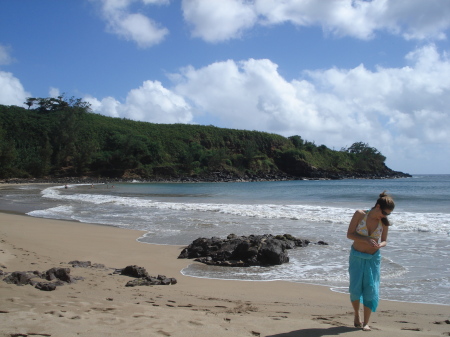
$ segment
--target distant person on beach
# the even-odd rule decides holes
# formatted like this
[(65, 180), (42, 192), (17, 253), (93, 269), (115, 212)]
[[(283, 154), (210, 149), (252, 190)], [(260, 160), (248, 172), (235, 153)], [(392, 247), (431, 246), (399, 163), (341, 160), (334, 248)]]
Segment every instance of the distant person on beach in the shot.
[[(361, 328), (365, 331), (370, 331), (369, 321), (371, 313), (376, 311), (378, 304), (379, 297), (380, 265), (381, 259), (380, 248), (385, 247), (387, 243), (389, 221), (387, 217), (391, 214), (395, 206), (393, 199), (385, 191), (379, 195), (379, 197), (374, 207), (367, 211), (357, 210), (354, 214), (350, 223), (347, 234), (347, 238), (354, 241), (350, 251), (349, 265), (350, 286), (349, 284), (350, 299), (354, 310), (354, 324), (356, 328)], [(364, 319), (362, 323), (359, 315), (361, 300), (363, 304)]]

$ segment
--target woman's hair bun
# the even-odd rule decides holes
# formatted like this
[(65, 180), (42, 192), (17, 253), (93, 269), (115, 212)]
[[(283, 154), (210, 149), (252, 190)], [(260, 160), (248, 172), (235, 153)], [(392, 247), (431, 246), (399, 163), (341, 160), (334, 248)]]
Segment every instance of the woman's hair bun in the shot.
[(378, 196), (381, 198), (389, 196), (387, 193), (386, 189), (385, 191), (384, 191)]

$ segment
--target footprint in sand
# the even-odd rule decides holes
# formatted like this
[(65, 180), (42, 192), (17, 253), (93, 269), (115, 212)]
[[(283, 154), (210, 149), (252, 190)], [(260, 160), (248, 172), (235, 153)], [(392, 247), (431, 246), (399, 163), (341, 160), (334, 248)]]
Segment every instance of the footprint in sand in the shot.
[(62, 313), (54, 310), (50, 311), (44, 313), (46, 314), (48, 314), (58, 317), (65, 317)]
[(450, 324), (450, 320), (447, 320), (443, 321), (436, 321), (432, 323), (434, 324)]
[(192, 304), (188, 304), (186, 305), (178, 305), (178, 307), (182, 308), (183, 307), (190, 308), (194, 306)]
[(152, 315), (134, 315), (131, 317), (136, 318), (148, 318), (152, 319), (156, 317)]
[(93, 307), (95, 308), (90, 308), (95, 311), (107, 313), (105, 312), (111, 312), (117, 309), (115, 308), (108, 307), (106, 308), (101, 308)]
[(401, 328), (401, 330), (416, 331), (422, 331), (422, 329), (420, 328), (410, 328), (405, 327)]
[(323, 322), (324, 324), (328, 324), (334, 326), (345, 326), (345, 324), (334, 319), (339, 318), (339, 316), (335, 317), (337, 316), (323, 317), (325, 316), (316, 316), (318, 317), (314, 317), (313, 320), (319, 320)]
[(189, 321), (190, 324), (198, 326), (202, 326), (205, 325), (197, 321)]

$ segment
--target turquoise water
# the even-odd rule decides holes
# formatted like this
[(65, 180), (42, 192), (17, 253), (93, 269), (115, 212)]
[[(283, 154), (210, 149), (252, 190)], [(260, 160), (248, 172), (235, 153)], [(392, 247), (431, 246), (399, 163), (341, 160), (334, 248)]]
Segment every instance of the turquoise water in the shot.
[(378, 196), (383, 190), (387, 190), (396, 200), (396, 208), (390, 218), (393, 225), (389, 230), (388, 246), (382, 250), (383, 259), (381, 296), (386, 299), (429, 303), (450, 304), (450, 185), (450, 175), (423, 175), (410, 178), (379, 180), (347, 180), (325, 181), (319, 180), (297, 181), (230, 183), (131, 183), (111, 185), (73, 185), (66, 189), (62, 186), (29, 185), (1, 191), (0, 209), (20, 209), (32, 216), (74, 220), (143, 230), (143, 236), (138, 240), (149, 243), (187, 245), (198, 237), (224, 237), (231, 233), (242, 235), (271, 233), (276, 234), (288, 233), (315, 241), (322, 240), (328, 242), (329, 246), (314, 246), (289, 251), (290, 263), (268, 268), (232, 268), (191, 265), (183, 270), (183, 274), (198, 277), (270, 281), (277, 279), (326, 285), (337, 291), (345, 292), (348, 285), (347, 266), (348, 253), (351, 243), (346, 237), (348, 223), (356, 209), (367, 209), (373, 206)]

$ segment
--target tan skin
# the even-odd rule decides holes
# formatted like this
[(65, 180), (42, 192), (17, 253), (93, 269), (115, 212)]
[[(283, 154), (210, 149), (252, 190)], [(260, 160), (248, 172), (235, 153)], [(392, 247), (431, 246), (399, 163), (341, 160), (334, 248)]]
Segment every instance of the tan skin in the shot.
[[(348, 229), (347, 236), (348, 239), (353, 240), (353, 248), (358, 251), (363, 253), (372, 254), (376, 253), (379, 249), (387, 245), (388, 227), (383, 224), (383, 231), (380, 240), (369, 237), (377, 229), (379, 221), (386, 216), (383, 214), (379, 204), (378, 204), (368, 212), (368, 216), (366, 222), (369, 236), (363, 236), (357, 233), (356, 232), (357, 225), (361, 222), (366, 214), (364, 211), (360, 210), (356, 211), (353, 216)], [(360, 315), (359, 317), (360, 300), (352, 301), (352, 305), (355, 313), (355, 326), (361, 326)], [(370, 328), (368, 324), (371, 313), (371, 309), (364, 306), (364, 321), (362, 325), (363, 329), (369, 332)], [(384, 209), (385, 213), (390, 213), (391, 210)]]

